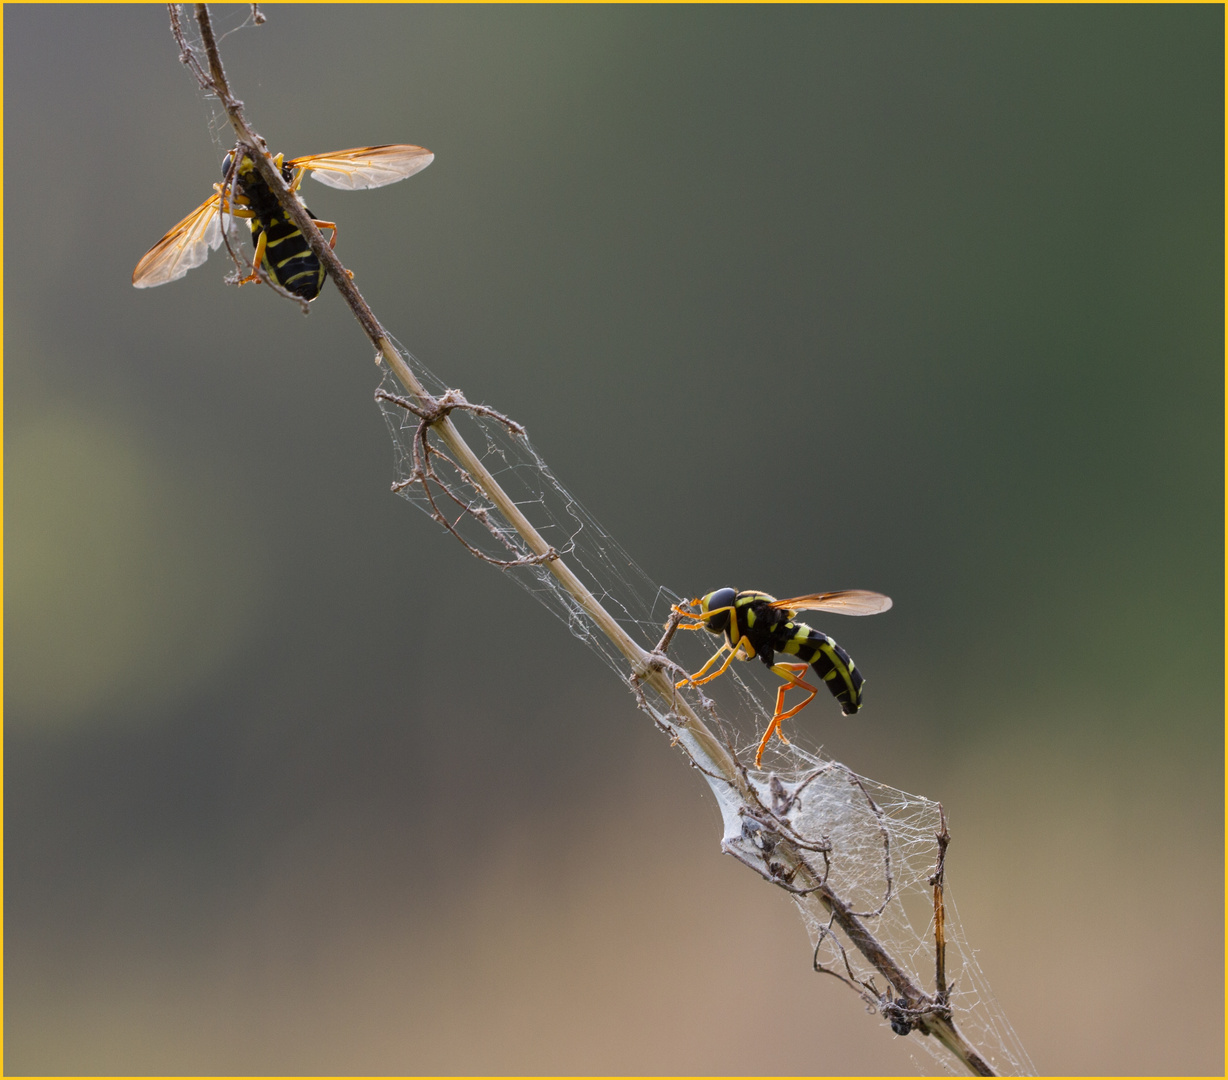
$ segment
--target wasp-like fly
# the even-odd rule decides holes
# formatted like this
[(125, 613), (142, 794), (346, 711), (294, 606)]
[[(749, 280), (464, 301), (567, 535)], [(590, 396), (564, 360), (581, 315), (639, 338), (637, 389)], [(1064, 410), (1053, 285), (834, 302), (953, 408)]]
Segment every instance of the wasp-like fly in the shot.
[[(864, 680), (848, 653), (829, 636), (795, 620), (799, 611), (814, 610), (850, 615), (870, 615), (888, 610), (893, 605), (890, 597), (864, 590), (846, 590), (808, 595), (778, 600), (763, 592), (723, 588), (688, 602), (689, 611), (675, 604), (673, 610), (687, 621), (679, 622), (679, 629), (702, 630), (725, 635), (725, 642), (700, 670), (677, 684), (700, 686), (723, 674), (735, 658), (748, 660), (758, 656), (770, 670), (786, 681), (779, 689), (773, 717), (760, 741), (754, 762), (757, 768), (773, 732), (787, 744), (779, 725), (806, 707), (819, 691), (800, 677), (811, 666), (839, 702), (846, 716), (859, 710)], [(806, 692), (805, 699), (787, 711), (783, 708), (786, 692), (794, 686)], [(776, 652), (799, 657), (802, 663), (774, 663)], [(717, 671), (708, 672), (725, 656)]]
[[(142, 289), (178, 279), (205, 261), (210, 250), (218, 249), (232, 218), (248, 219), (255, 250), (253, 268), (262, 267), (272, 281), (307, 301), (315, 299), (322, 287), (326, 272), (299, 229), (289, 219), (247, 153), (233, 170), (233, 150), (222, 163), (223, 177), (232, 178), (232, 189), (224, 183), (214, 185), (214, 194), (167, 233), (139, 261), (133, 273), (133, 285)], [(292, 190), (297, 191), (306, 171), (326, 186), (348, 190), (375, 188), (403, 179), (428, 166), (435, 155), (419, 146), (396, 144), (357, 148), (284, 161), (280, 153), (273, 161)], [(336, 245), (336, 223), (317, 220), (308, 210), (318, 228), (331, 230), (330, 247)], [(256, 270), (239, 284), (260, 280)]]

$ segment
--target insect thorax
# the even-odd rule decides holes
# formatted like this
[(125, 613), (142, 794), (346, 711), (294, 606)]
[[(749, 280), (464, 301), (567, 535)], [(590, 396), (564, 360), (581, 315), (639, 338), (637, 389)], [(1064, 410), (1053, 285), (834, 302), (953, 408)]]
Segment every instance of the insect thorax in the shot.
[(774, 652), (780, 650), (779, 638), (790, 636), (782, 633), (782, 629), (789, 620), (789, 613), (771, 606), (772, 597), (765, 593), (746, 591), (738, 594), (735, 609), (737, 630), (748, 639), (758, 655), (766, 664), (771, 665)]

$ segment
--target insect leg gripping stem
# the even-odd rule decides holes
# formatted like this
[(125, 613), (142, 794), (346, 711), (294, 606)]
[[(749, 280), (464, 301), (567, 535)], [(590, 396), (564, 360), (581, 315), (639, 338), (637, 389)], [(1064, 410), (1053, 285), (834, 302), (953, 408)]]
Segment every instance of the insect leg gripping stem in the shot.
[[(690, 685), (695, 686), (700, 686), (712, 681), (724, 673), (738, 656), (739, 650), (744, 649), (746, 653), (745, 660), (755, 657), (755, 651), (747, 639), (743, 637), (733, 646), (727, 640), (699, 671), (678, 682), (676, 686)], [(705, 675), (708, 670), (721, 656), (728, 649), (728, 655), (716, 672)]]
[[(717, 651), (703, 666), (699, 671), (677, 682), (676, 686), (690, 685), (699, 686), (707, 683), (718, 677), (726, 671), (735, 657), (735, 651), (727, 641)], [(729, 654), (721, 665), (719, 669), (706, 677), (702, 677), (720, 658), (728, 650)]]
[(313, 222), (319, 230), (330, 229), (332, 233), (329, 243), (330, 249), (335, 249), (337, 238), (337, 225), (333, 222), (317, 220), (313, 218)]
[[(724, 673), (738, 656), (739, 650), (744, 652), (744, 659), (752, 659), (757, 652), (744, 635), (735, 643), (731, 643), (727, 636), (725, 642), (700, 670), (675, 684), (677, 686), (689, 685), (698, 686), (703, 685), (715, 679)], [(726, 612), (731, 613), (731, 624), (734, 607), (730, 606), (713, 609), (698, 616), (685, 610), (676, 604), (670, 609), (684, 618), (694, 620), (689, 623), (680, 622), (677, 628), (687, 630), (708, 630), (707, 621), (717, 615)], [(727, 650), (729, 654), (718, 670), (704, 677), (708, 671)], [(690, 605), (698, 604), (699, 600), (693, 600)]]
[(262, 231), (257, 241), (252, 263), (252, 273), (241, 279), (238, 283), (241, 286), (245, 284), (261, 282), (259, 268), (264, 260), (267, 247), (267, 233)]

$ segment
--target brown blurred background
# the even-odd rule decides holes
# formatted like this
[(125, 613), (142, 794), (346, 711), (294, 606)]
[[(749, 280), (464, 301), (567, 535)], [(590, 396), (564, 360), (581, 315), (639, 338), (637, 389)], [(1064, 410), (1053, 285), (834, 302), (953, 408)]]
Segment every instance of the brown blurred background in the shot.
[[(436, 151), (429, 170), (387, 190), (345, 195), (305, 182), (312, 210), (340, 223), (339, 251), (382, 320), (447, 382), (525, 423), (548, 462), (655, 580), (688, 596), (727, 584), (785, 595), (860, 585), (895, 597), (889, 616), (828, 626), (869, 675), (867, 710), (853, 722), (813, 706), (792, 733), (878, 780), (943, 801), (952, 825), (949, 884), (991, 986), (1042, 1073), (1220, 1073), (1223, 1067), (1222, 406), (1223, 11), (1218, 7), (332, 7), (271, 6), (267, 24), (227, 36), (223, 58), (252, 123), (289, 156), (401, 140)], [(160, 6), (8, 6), (5, 23), (6, 753), (5, 1069), (11, 1073), (912, 1072), (916, 1036), (897, 1040), (844, 987), (811, 974), (804, 930), (784, 897), (720, 854), (713, 800), (607, 670), (536, 603), (397, 499), (368, 346), (330, 285), (306, 318), (266, 289), (225, 287), (223, 258), (152, 292), (128, 283), (141, 252), (208, 194), (229, 141), (180, 62)], [(217, 8), (221, 29), (238, 27), (246, 8)]]

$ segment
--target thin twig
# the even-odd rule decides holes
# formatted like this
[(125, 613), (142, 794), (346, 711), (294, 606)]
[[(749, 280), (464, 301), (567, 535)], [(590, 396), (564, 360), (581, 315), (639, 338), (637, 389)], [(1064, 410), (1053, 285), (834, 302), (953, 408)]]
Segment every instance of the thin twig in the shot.
[(935, 956), (935, 998), (945, 1006), (949, 999), (946, 977), (945, 955), (946, 951), (944, 890), (945, 858), (950, 839), (943, 807), (939, 803), (940, 821), (940, 830), (935, 837), (938, 848), (937, 860), (934, 872), (929, 881), (934, 890)]

